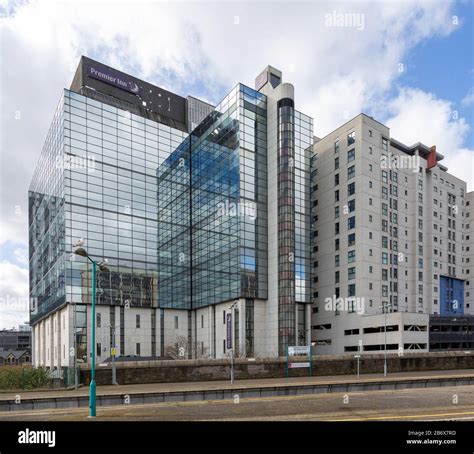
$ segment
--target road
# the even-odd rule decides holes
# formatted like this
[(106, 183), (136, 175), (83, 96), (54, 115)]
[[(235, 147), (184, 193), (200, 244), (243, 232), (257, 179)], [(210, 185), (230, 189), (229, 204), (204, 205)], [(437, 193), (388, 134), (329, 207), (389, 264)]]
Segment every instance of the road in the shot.
[[(97, 420), (110, 421), (246, 421), (380, 421), (453, 420), (474, 420), (474, 386), (448, 387), (343, 393), (318, 394), (312, 395), (240, 399), (237, 395), (231, 400), (205, 401), (174, 403), (114, 406), (97, 408)], [(77, 409), (59, 409), (9, 412), (0, 413), (0, 421), (26, 420), (35, 421), (67, 421), (88, 420), (88, 407)]]

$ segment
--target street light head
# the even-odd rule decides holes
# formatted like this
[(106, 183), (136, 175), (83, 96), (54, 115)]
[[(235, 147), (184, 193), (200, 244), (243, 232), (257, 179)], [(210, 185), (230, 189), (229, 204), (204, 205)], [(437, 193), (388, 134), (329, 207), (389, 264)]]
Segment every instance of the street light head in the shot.
[(83, 247), (77, 247), (74, 249), (74, 253), (77, 255), (83, 256), (84, 257), (88, 257), (88, 255), (86, 251)]
[(109, 270), (108, 265), (107, 267), (108, 262), (109, 261), (105, 260), (99, 263), (98, 264), (99, 270), (103, 272), (108, 272)]

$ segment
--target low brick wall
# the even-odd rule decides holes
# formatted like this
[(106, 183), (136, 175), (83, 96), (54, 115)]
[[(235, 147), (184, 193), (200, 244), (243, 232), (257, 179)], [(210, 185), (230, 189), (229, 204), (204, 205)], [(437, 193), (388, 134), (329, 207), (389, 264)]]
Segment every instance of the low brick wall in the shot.
[[(213, 360), (201, 360), (139, 361), (116, 363), (117, 373), (117, 381), (122, 384), (182, 382), (225, 380), (230, 378), (230, 360), (225, 359)], [(401, 357), (394, 355), (388, 355), (388, 372), (402, 372), (440, 370), (474, 369), (474, 353), (470, 355), (463, 352), (445, 352), (441, 353), (429, 353), (407, 354)], [(235, 379), (253, 379), (276, 378), (285, 376), (286, 358), (273, 358), (271, 359), (256, 359), (252, 361), (245, 359), (236, 359), (234, 363)], [(321, 376), (336, 375), (356, 375), (357, 363), (353, 356), (313, 356), (313, 375)], [(363, 356), (360, 361), (360, 374), (379, 373), (383, 372), (383, 362), (384, 356), (379, 354)], [(111, 384), (111, 366), (97, 366), (96, 371), (96, 381), (98, 385), (104, 385)], [(88, 385), (90, 378), (90, 368), (83, 367), (80, 372), (80, 382)], [(290, 376), (308, 376), (308, 370), (304, 368), (290, 370)]]

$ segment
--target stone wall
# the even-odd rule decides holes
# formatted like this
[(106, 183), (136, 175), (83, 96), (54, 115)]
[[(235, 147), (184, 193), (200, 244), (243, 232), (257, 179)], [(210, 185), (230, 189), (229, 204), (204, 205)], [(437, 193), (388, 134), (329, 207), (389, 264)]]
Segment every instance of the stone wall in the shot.
[[(184, 382), (222, 380), (227, 380), (230, 376), (230, 360), (221, 359), (219, 360), (183, 360), (151, 361), (136, 361), (116, 363), (117, 371), (117, 381), (121, 384)], [(404, 372), (440, 370), (474, 369), (474, 353), (470, 355), (463, 352), (445, 352), (441, 353), (429, 353), (407, 354), (401, 357), (394, 355), (388, 355), (388, 372)], [(257, 359), (251, 362), (247, 359), (234, 359), (235, 379), (256, 379), (284, 377), (286, 373), (286, 358), (275, 359)], [(355, 375), (357, 370), (357, 363), (353, 356), (313, 356), (313, 375), (321, 376), (336, 375)], [(383, 373), (383, 355), (372, 355), (360, 358), (360, 374)], [(111, 365), (96, 367), (96, 379), (97, 385), (111, 384)], [(90, 379), (90, 368), (82, 367), (80, 373), (81, 383), (88, 384)], [(290, 369), (289, 376), (308, 376), (308, 369)], [(293, 360), (305, 361), (305, 357)]]

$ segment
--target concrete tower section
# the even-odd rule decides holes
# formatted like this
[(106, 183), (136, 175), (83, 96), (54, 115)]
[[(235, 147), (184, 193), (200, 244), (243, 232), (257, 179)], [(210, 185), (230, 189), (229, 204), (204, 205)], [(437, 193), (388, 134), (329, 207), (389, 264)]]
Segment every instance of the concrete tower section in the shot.
[(269, 337), (273, 345), (278, 345), (278, 354), (283, 356), (288, 345), (310, 345), (310, 283), (309, 268), (310, 252), (309, 241), (310, 237), (309, 226), (309, 189), (308, 185), (310, 150), (301, 145), (301, 114), (295, 110), (295, 89), (292, 84), (283, 82), (281, 71), (269, 66), (256, 78), (256, 88), (267, 96), (268, 149), (267, 153), (268, 177), (268, 197), (269, 303), (267, 307), (267, 326), (270, 331)]

